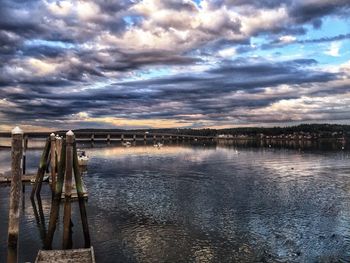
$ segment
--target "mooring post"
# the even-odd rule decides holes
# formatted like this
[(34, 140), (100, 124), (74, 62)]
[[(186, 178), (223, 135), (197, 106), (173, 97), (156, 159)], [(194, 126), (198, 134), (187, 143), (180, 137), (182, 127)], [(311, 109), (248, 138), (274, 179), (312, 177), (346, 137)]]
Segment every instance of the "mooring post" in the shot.
[(51, 154), (51, 162), (50, 160), (51, 166), (51, 180), (52, 184), (51, 187), (53, 192), (55, 191), (56, 179), (56, 137), (54, 133), (52, 133), (50, 134), (51, 150), (50, 148)]
[(61, 137), (57, 140), (59, 146), (58, 151), (59, 149), (60, 153), (58, 160), (58, 169), (56, 187), (52, 204), (50, 212), (50, 216), (48, 228), (48, 232), (46, 236), (44, 247), (46, 249), (51, 249), (52, 247), (52, 243), (54, 235), (56, 229), (57, 221), (59, 214), (59, 210), (61, 199), (63, 185), (65, 172), (66, 162), (66, 145), (64, 139), (63, 141)]
[(23, 156), (22, 169), (23, 167), (23, 174), (26, 174), (26, 151), (28, 147), (28, 135), (25, 135), (24, 138)]
[(38, 195), (40, 195), (43, 178), (46, 170), (46, 167), (51, 145), (50, 139), (47, 139), (46, 142), (43, 153), (42, 153), (39, 166), (36, 177), (35, 184), (32, 189), (31, 196), (31, 198), (34, 198), (35, 193)]
[(84, 197), (84, 191), (83, 184), (79, 167), (77, 150), (76, 145), (74, 141), (73, 148), (73, 162), (74, 176), (76, 184), (76, 187), (79, 203), (80, 212), (82, 223), (84, 235), (85, 244), (85, 248), (89, 248), (91, 244), (88, 223)]
[(23, 171), (21, 165), (22, 160), (23, 156), (23, 132), (18, 126), (12, 130), (11, 155), (11, 170), (12, 176), (10, 196), (9, 212), (8, 235), (8, 244), (9, 250), (15, 251), (15, 253), (9, 253), (12, 255), (8, 257), (8, 262), (10, 262), (9, 259), (13, 260), (12, 256), (14, 256), (17, 263), (18, 240), (19, 232), (20, 210), (20, 206), (22, 197), (22, 175)]
[(60, 161), (61, 156), (62, 144), (62, 138), (60, 136), (56, 136), (56, 156), (57, 160), (56, 165), (57, 171), (58, 169), (58, 164)]
[[(28, 147), (28, 135), (24, 135), (23, 144), (23, 149), (22, 166), (22, 171), (23, 175), (26, 174), (26, 151)], [(24, 194), (25, 190), (25, 184), (22, 184), (22, 191)]]
[(73, 148), (74, 134), (71, 130), (66, 133), (66, 162), (65, 185), (65, 196), (64, 215), (63, 222), (64, 220), (63, 239), (63, 249), (69, 249), (70, 247), (70, 235), (71, 227), (70, 229), (71, 221), (71, 194), (72, 188), (73, 154)]

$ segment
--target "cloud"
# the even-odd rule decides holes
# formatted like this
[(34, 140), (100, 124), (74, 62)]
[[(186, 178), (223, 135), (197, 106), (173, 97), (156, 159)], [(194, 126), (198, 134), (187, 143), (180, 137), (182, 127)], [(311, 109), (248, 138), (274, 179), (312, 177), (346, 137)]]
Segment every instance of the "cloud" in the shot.
[[(309, 28), (322, 29), (322, 20), (328, 16), (347, 21), (350, 5), (346, 0), (327, 1), (273, 0), (254, 1), (230, 0), (201, 1), (199, 5), (191, 0), (175, 1), (146, 0), (140, 1), (125, 0), (115, 1), (64, 1), (41, 0), (22, 1), (2, 0), (0, 13), (0, 109), (3, 126), (18, 122), (33, 126), (78, 125), (117, 125), (118, 121), (127, 127), (126, 119), (130, 119), (130, 125), (157, 125), (157, 123), (198, 127), (205, 126), (255, 122), (260, 109), (272, 109), (272, 105), (288, 104), (291, 100), (302, 105), (314, 96), (334, 96), (348, 93), (346, 65), (340, 66), (335, 70), (328, 70), (311, 57), (298, 60), (264, 55), (258, 52), (290, 45), (331, 42), (326, 54), (333, 56), (340, 56), (341, 40), (349, 39), (349, 34), (301, 40), (300, 36), (308, 33)], [(247, 51), (256, 52), (253, 57), (247, 56)], [(319, 115), (328, 118), (332, 113), (330, 108), (329, 114)], [(303, 118), (301, 113), (295, 112), (296, 116)]]
[(327, 54), (327, 55), (335, 57), (340, 56), (339, 52), (341, 47), (341, 42), (332, 42), (330, 45), (329, 49), (324, 53)]

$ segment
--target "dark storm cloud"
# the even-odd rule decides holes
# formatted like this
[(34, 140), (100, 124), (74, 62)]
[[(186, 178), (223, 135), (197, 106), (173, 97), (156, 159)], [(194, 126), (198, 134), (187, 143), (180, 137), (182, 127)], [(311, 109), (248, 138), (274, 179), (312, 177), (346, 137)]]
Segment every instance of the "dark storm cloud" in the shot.
[[(232, 62), (226, 61), (219, 66), (204, 73), (184, 76), (180, 75), (170, 78), (160, 78), (152, 80), (125, 82), (119, 82), (103, 88), (66, 93), (57, 93), (50, 88), (38, 91), (33, 89), (29, 92), (23, 93), (15, 93), (7, 92), (4, 96), (10, 101), (18, 105), (17, 111), (7, 110), (3, 111), (8, 117), (19, 121), (34, 118), (68, 118), (78, 112), (89, 112), (90, 117), (105, 117), (107, 110), (109, 115), (117, 117), (128, 116), (135, 119), (149, 119), (156, 118), (175, 119), (188, 113), (205, 115), (208, 121), (223, 120), (227, 119), (226, 113), (242, 107), (253, 109), (266, 106), (282, 99), (293, 99), (299, 96), (298, 91), (277, 95), (265, 95), (257, 99), (254, 95), (263, 94), (265, 87), (277, 87), (282, 84), (298, 85), (308, 83), (326, 82), (338, 78), (335, 74), (319, 72), (307, 68), (317, 62), (310, 59), (281, 62), (276, 64), (268, 62), (254, 61), (248, 62), (237, 60)], [(246, 94), (247, 98), (243, 100), (238, 96), (232, 96), (236, 92)], [(183, 117), (184, 120), (193, 120), (193, 117)], [(324, 93), (332, 92), (329, 90)]]
[[(167, 119), (225, 121), (241, 117), (255, 121), (254, 115), (233, 113), (241, 109), (258, 109), (282, 100), (297, 99), (306, 94), (313, 96), (327, 96), (349, 91), (347, 84), (337, 90), (330, 86), (321, 90), (313, 87), (344, 77), (339, 73), (332, 73), (315, 69), (317, 62), (313, 59), (304, 59), (279, 62), (268, 61), (263, 58), (226, 60), (215, 54), (224, 48), (235, 47), (238, 55), (255, 49), (250, 45), (252, 36), (263, 35), (272, 42), (257, 48), (273, 48), (281, 43), (275, 40), (282, 34), (302, 35), (307, 33), (305, 25), (311, 25), (315, 28), (322, 28), (322, 19), (329, 15), (344, 17), (349, 14), (350, 2), (343, 0), (328, 1), (274, 0), (223, 0), (211, 1), (207, 9), (187, 1), (154, 1), (156, 7), (142, 6), (134, 7), (142, 1), (99, 0), (75, 2), (68, 8), (60, 1), (38, 1), (2, 0), (0, 10), (0, 100), (0, 117), (5, 118), (6, 122), (44, 120), (48, 122), (55, 120), (68, 120), (80, 112), (88, 112), (90, 117), (104, 117), (109, 116), (142, 119), (162, 118)], [(245, 26), (242, 18), (255, 19), (261, 11), (272, 10), (285, 7), (286, 17), (281, 21), (268, 22), (271, 17), (265, 17)], [(178, 74), (176, 69), (166, 77), (153, 77), (145, 80), (131, 81), (138, 74), (159, 68), (166, 69), (172, 67), (182, 68)], [(299, 44), (336, 41), (350, 38), (348, 33), (339, 36), (293, 42)], [(193, 67), (210, 64), (211, 69), (192, 72)], [(296, 90), (279, 91), (282, 84)], [(76, 9), (79, 4), (92, 4), (80, 10)], [(271, 93), (265, 94), (266, 89), (271, 89)], [(163, 15), (156, 11), (167, 11)], [(241, 17), (235, 16), (238, 11)]]
[(303, 23), (317, 19), (326, 15), (333, 14), (346, 15), (350, 8), (350, 2), (347, 0), (337, 0), (329, 1), (321, 0), (319, 1), (295, 1), (290, 10), (290, 15), (299, 23)]

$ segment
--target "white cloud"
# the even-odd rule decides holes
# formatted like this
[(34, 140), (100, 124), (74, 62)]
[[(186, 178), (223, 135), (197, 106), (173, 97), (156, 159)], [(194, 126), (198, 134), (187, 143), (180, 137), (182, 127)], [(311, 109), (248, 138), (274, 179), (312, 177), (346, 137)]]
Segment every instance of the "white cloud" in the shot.
[(290, 43), (291, 43), (295, 41), (296, 39), (296, 37), (289, 35), (284, 35), (286, 36), (281, 36), (279, 39), (279, 41), (282, 43), (287, 43), (285, 44)]
[(329, 47), (329, 49), (325, 52), (324, 53), (330, 56), (334, 56), (335, 57), (340, 56), (339, 52), (341, 47), (341, 42), (332, 42)]

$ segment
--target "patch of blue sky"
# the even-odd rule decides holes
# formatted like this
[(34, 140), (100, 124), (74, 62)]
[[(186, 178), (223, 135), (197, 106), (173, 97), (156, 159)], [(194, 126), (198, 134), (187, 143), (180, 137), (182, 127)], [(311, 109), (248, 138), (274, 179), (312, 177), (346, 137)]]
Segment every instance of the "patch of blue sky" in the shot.
[(132, 73), (133, 74), (128, 74), (126, 77), (121, 80), (123, 81), (129, 81), (142, 80), (155, 79), (164, 77), (171, 76), (175, 73), (175, 71), (169, 67), (164, 67), (160, 68), (156, 67), (158, 68), (154, 68), (146, 70), (138, 70)]
[(298, 36), (298, 40), (310, 40), (335, 37), (335, 36), (349, 34), (350, 32), (350, 19), (342, 19), (335, 17), (327, 17), (322, 20), (322, 24), (321, 28), (317, 29), (310, 25), (304, 26), (307, 30), (306, 34), (299, 37)]
[(40, 46), (45, 46), (53, 48), (58, 48), (67, 49), (74, 48), (75, 46), (74, 44), (66, 42), (60, 41), (52, 41), (40, 39), (30, 39), (32, 40), (27, 40), (23, 43), (27, 46), (33, 46), (31, 47)]
[(201, 0), (193, 0), (193, 2), (197, 4), (199, 6), (201, 2)]
[(286, 45), (277, 46), (273, 48), (263, 49), (261, 47), (261, 43), (265, 43), (266, 42), (261, 42), (258, 44), (254, 44), (255, 48), (253, 48), (249, 51), (241, 54), (241, 57), (257, 58), (262, 59), (277, 61), (289, 60), (303, 58), (305, 55), (305, 51), (303, 45), (298, 44)]
[(124, 16), (123, 19), (127, 25), (131, 27), (138, 24), (142, 22), (143, 18), (142, 16), (138, 15), (127, 15), (129, 16)]
[(332, 46), (332, 42), (330, 42), (318, 44), (318, 48), (316, 46), (312, 54), (310, 55), (317, 56), (317, 59), (320, 64), (335, 65), (341, 64), (350, 61), (350, 40), (345, 40), (341, 41), (337, 41), (338, 48), (338, 52), (331, 52)]

